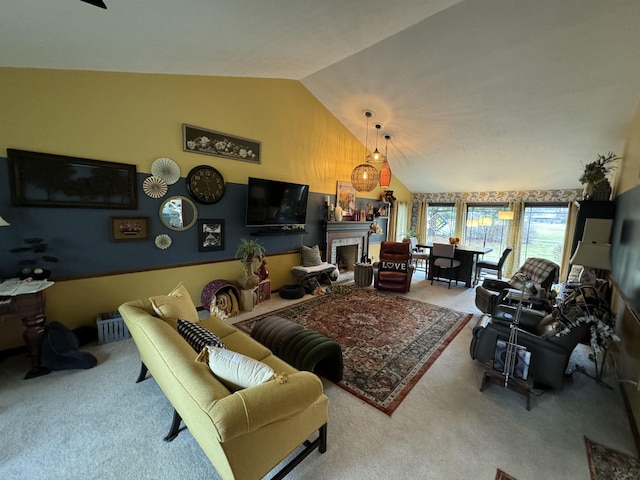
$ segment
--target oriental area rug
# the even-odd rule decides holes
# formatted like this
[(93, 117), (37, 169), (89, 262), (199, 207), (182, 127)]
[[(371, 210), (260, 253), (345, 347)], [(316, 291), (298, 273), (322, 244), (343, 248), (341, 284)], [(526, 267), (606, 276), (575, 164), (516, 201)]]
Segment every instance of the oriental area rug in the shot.
[(335, 289), (341, 293), (331, 293), (233, 325), (249, 333), (254, 323), (264, 317), (275, 315), (291, 320), (317, 332), (339, 343), (342, 349), (344, 365), (343, 380), (336, 384), (390, 416), (413, 387), (473, 315), (371, 289), (350, 288)]
[(612, 449), (591, 440), (585, 436), (584, 438), (586, 446), (590, 472), (592, 480), (635, 480), (640, 478), (640, 460), (634, 457)]

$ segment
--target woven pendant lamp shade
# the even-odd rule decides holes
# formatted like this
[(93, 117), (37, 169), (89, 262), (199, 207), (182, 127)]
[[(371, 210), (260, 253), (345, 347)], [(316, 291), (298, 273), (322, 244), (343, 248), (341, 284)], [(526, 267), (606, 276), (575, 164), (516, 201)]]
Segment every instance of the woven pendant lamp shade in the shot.
[(355, 167), (351, 174), (351, 182), (356, 191), (364, 192), (368, 192), (377, 187), (379, 179), (378, 171), (373, 166), (366, 164), (361, 164)]
[(390, 166), (386, 160), (380, 167), (379, 178), (379, 183), (381, 187), (389, 187), (392, 176)]

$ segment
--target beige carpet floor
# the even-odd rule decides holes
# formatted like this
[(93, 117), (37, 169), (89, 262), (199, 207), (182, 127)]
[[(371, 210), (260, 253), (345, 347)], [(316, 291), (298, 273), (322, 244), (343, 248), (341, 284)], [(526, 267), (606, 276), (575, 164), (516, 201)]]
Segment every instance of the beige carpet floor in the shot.
[[(520, 480), (590, 479), (584, 437), (631, 456), (636, 452), (621, 395), (610, 371), (604, 377), (615, 389), (604, 388), (582, 374), (575, 374), (561, 391), (550, 391), (533, 398), (531, 411), (526, 411), (522, 395), (494, 386), (479, 392), (482, 368), (468, 356), (473, 318), (410, 392), (391, 418), (330, 382), (322, 381), (331, 404), (326, 454), (313, 453), (286, 478), (293, 480), (411, 479), (495, 479), (497, 468)], [(0, 476), (3, 480), (26, 479), (214, 479), (219, 477), (187, 430), (182, 432), (172, 444), (161, 441), (169, 428), (172, 410), (152, 378), (135, 385), (140, 360), (131, 339), (105, 345), (86, 347), (98, 357), (99, 363), (93, 370), (57, 372), (27, 381), (21, 380), (29, 360), (18, 355), (0, 363)], [(414, 283), (409, 297), (476, 315), (473, 289), (436, 284), (431, 286), (419, 277)], [(238, 321), (291, 303), (275, 298), (232, 320)], [(587, 358), (588, 348), (578, 348), (572, 360), (594, 369)]]

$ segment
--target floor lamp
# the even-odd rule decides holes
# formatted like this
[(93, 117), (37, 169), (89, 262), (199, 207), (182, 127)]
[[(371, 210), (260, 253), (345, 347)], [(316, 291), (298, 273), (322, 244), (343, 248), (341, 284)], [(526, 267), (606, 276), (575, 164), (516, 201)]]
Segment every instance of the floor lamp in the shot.
[(503, 248), (504, 230), (506, 220), (507, 221), (512, 221), (514, 218), (514, 212), (512, 211), (499, 211), (498, 214), (498, 219), (503, 221), (502, 222), (501, 244), (500, 248), (502, 252)]

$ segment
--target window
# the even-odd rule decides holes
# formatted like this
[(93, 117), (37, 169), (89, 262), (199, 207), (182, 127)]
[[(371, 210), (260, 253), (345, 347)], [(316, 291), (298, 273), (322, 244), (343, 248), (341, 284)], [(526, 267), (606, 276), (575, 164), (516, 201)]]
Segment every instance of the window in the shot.
[(433, 205), (429, 204), (427, 211), (427, 241), (437, 243), (448, 243), (450, 237), (454, 236), (455, 224), (456, 220), (455, 215), (455, 208), (453, 204), (440, 205), (436, 204)]
[(409, 229), (408, 224), (409, 226), (408, 211), (408, 206), (407, 202), (398, 202), (397, 204), (396, 237), (395, 235), (396, 241), (402, 241), (406, 233)]
[(568, 206), (525, 206), (522, 237), (521, 252), (520, 257), (523, 263), (525, 259), (531, 257), (538, 257), (548, 259), (560, 265), (561, 261), (568, 210)]
[(468, 205), (467, 210), (466, 228), (465, 233), (466, 244), (474, 246), (486, 246), (493, 250), (483, 256), (483, 260), (498, 261), (503, 251), (507, 246), (508, 234), (510, 225), (508, 224), (509, 220), (504, 220), (499, 217), (499, 212), (503, 211), (507, 209), (506, 205), (481, 205), (476, 206)]

